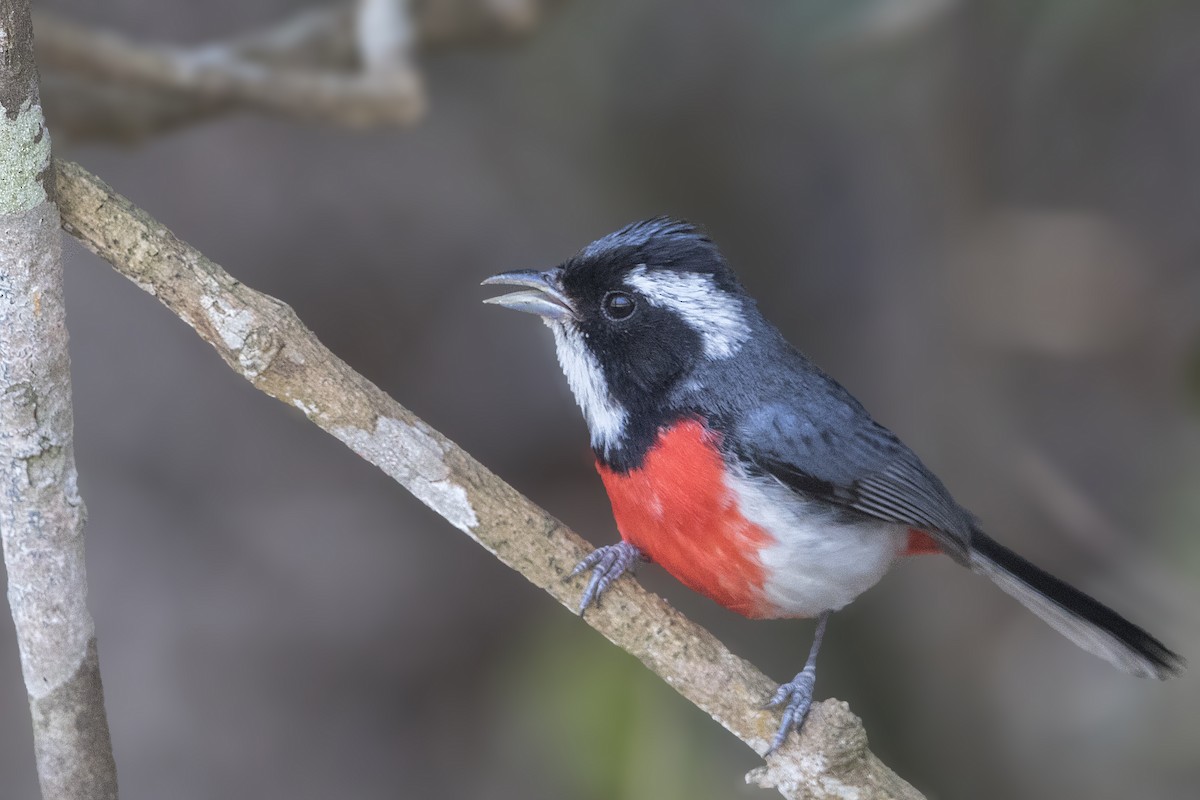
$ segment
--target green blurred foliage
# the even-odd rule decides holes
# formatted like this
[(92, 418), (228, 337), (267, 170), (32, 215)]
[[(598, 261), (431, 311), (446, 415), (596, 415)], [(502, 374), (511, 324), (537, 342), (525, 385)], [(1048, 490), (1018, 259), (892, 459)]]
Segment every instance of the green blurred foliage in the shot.
[(502, 705), (499, 715), (511, 728), (505, 735), (523, 737), (526, 746), (542, 751), (541, 765), (556, 765), (566, 796), (604, 800), (699, 800), (729, 797), (736, 784), (736, 766), (721, 763), (713, 737), (714, 724), (641, 664), (577, 620), (555, 612), (511, 645), (511, 659), (498, 666), (494, 695)]
[(1188, 354), (1183, 369), (1184, 375), (1185, 397), (1186, 401), (1194, 413), (1200, 414), (1200, 343), (1196, 343)]

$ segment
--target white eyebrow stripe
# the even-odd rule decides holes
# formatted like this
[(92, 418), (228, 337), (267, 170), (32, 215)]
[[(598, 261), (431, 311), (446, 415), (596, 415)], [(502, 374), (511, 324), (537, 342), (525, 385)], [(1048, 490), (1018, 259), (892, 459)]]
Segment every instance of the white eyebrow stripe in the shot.
[(741, 300), (719, 289), (711, 275), (689, 272), (660, 271), (650, 275), (645, 265), (639, 265), (630, 271), (625, 281), (628, 286), (643, 295), (651, 305), (672, 309), (701, 337), (706, 355), (711, 358), (721, 359), (733, 356), (750, 336), (750, 329), (743, 311)]

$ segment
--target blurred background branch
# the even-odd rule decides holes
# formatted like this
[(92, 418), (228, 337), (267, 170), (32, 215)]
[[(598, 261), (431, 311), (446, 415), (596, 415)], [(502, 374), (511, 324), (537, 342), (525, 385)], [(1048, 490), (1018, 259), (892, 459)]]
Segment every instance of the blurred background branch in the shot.
[(295, 66), (279, 67), (245, 58), (229, 46), (213, 45), (193, 49), (139, 44), (114, 33), (96, 31), (58, 20), (39, 28), (39, 52), (49, 76), (60, 70), (70, 76), (86, 76), (87, 84), (114, 85), (187, 96), (200, 105), (211, 106), (216, 101), (307, 120), (322, 120), (357, 128), (381, 123), (400, 127), (419, 119), (424, 104), (418, 79), (408, 61), (389, 64), (387, 68), (339, 72)]
[(454, 45), (502, 42), (529, 33), (556, 0), (362, 0), (307, 9), (263, 30), (236, 35), (227, 40), (194, 47), (141, 43), (118, 33), (91, 28), (47, 12), (36, 13), (37, 49), (48, 116), (58, 132), (76, 139), (109, 140), (130, 143), (240, 108), (355, 128), (374, 126), (405, 127), (421, 119), (425, 105), (421, 82), (412, 59), (413, 51)]
[[(77, 164), (59, 161), (54, 169), (64, 228), (145, 291), (159, 299), (217, 350), (226, 363), (260, 390), (292, 406), (407, 488), (420, 500), (569, 609), (577, 603), (579, 586), (563, 582), (563, 575), (590, 550), (588, 544), (327, 350), (286, 305), (241, 283)], [(765, 753), (776, 724), (775, 714), (760, 707), (775, 686), (768, 677), (724, 647), (713, 635), (632, 581), (621, 581), (586, 621), (617, 645), (639, 658), (665, 681), (761, 755)], [(760, 786), (777, 789), (786, 797), (808, 800), (852, 794), (863, 799), (919, 800), (922, 796), (867, 750), (867, 738), (861, 724), (844, 703), (828, 699), (814, 706), (797, 742), (795, 737), (747, 778)]]

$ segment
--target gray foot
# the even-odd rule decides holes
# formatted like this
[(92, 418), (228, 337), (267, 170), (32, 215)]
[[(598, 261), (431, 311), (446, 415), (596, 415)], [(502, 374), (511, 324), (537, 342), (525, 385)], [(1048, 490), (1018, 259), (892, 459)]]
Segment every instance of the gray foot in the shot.
[(765, 756), (769, 755), (782, 745), (793, 728), (799, 731), (812, 704), (815, 679), (815, 662), (820, 649), (831, 612), (826, 611), (819, 615), (812, 645), (805, 666), (791, 681), (780, 686), (765, 708), (785, 707), (780, 726)]
[(641, 550), (623, 540), (615, 544), (597, 548), (574, 568), (569, 577), (578, 575), (588, 570), (592, 571), (591, 577), (579, 605), (579, 612), (581, 616), (588, 606), (594, 603), (598, 605), (601, 594), (618, 578), (632, 566), (642, 555)]
[(781, 685), (765, 707), (770, 708), (785, 707), (780, 725), (767, 754), (774, 752), (783, 744), (792, 729), (799, 730), (812, 704), (815, 679), (815, 668), (807, 667), (790, 682)]

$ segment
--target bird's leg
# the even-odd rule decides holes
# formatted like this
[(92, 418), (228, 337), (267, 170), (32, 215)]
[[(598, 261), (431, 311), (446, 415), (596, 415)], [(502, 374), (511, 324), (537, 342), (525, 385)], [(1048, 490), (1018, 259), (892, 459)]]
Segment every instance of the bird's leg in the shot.
[(574, 568), (568, 577), (573, 577), (589, 570), (593, 571), (579, 606), (581, 616), (588, 606), (594, 603), (598, 606), (601, 594), (618, 578), (630, 568), (643, 554), (637, 547), (623, 540), (615, 544), (598, 548), (591, 553)]
[(784, 704), (784, 711), (781, 723), (768, 751), (767, 755), (778, 749), (784, 742), (788, 734), (793, 728), (799, 730), (808, 712), (812, 702), (815, 679), (815, 664), (831, 611), (825, 611), (818, 618), (813, 642), (804, 668), (790, 682), (780, 685), (773, 697), (766, 703), (765, 708), (774, 708)]

